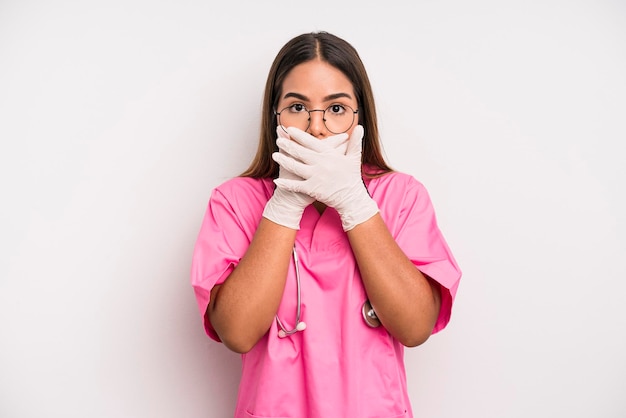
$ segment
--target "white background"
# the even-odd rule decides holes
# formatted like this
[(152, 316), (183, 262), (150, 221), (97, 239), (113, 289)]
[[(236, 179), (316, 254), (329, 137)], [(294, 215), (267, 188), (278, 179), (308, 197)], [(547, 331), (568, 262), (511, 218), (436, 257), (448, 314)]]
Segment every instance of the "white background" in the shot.
[(264, 80), (274, 55), (288, 39), (303, 32), (327, 30), (347, 39), (358, 49), (369, 72), (377, 101), (385, 152), (392, 166), (415, 176), (429, 188), (442, 229), (464, 273), (449, 327), (406, 355), (411, 397), (417, 417), (626, 417), (626, 256), (626, 157), (626, 5), (620, 1), (542, 1), (294, 2), (167, 0), (0, 1), (0, 416), (6, 418), (73, 417), (191, 418), (232, 416), (241, 359), (204, 335), (188, 276), (192, 250), (211, 188), (246, 168), (255, 150)]

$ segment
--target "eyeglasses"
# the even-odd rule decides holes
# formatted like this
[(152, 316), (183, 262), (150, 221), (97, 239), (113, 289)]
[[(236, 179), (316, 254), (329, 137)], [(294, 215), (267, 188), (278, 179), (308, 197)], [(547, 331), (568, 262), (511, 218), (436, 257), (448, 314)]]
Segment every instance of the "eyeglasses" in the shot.
[(323, 120), (324, 124), (329, 131), (334, 134), (346, 133), (352, 126), (359, 109), (355, 110), (349, 106), (341, 104), (333, 104), (324, 109), (318, 109), (308, 110), (302, 103), (297, 103), (284, 108), (279, 112), (273, 111), (278, 118), (278, 124), (284, 127), (295, 127), (305, 131), (309, 128), (311, 119), (311, 112), (323, 112)]

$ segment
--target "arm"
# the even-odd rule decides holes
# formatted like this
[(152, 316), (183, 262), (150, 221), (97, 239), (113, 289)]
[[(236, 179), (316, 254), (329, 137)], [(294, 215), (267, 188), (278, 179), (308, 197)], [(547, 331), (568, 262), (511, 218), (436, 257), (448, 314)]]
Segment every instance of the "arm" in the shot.
[(381, 216), (376, 202), (370, 196), (362, 181), (361, 167), (363, 128), (359, 124), (352, 132), (345, 154), (322, 154), (313, 149), (316, 140), (289, 128), (289, 132), (294, 141), (277, 141), (278, 147), (285, 153), (273, 156), (283, 169), (292, 172), (304, 180), (276, 179), (277, 186), (296, 193), (304, 193), (337, 210), (341, 218), (343, 228), (347, 233), (370, 301), (385, 328), (404, 345), (413, 346), (423, 343), (432, 332), (437, 320), (441, 303), (438, 285), (422, 274), (408, 258), (393, 238)]
[(278, 308), (283, 292), (289, 264), (297, 230), (281, 226), (263, 217), (252, 241), (243, 258), (224, 283), (213, 288), (206, 314), (219, 337), (228, 348), (239, 353), (245, 353), (251, 349), (270, 327)]
[[(227, 347), (236, 352), (244, 353), (250, 350), (269, 329), (278, 309), (283, 293), (295, 238), (304, 209), (315, 200), (311, 197), (304, 194), (284, 190), (278, 187), (266, 205), (260, 223), (250, 244), (237, 266), (222, 285), (215, 286), (211, 291), (210, 302), (205, 313), (217, 334)], [(314, 147), (318, 152), (345, 153), (347, 134), (339, 134), (314, 143)], [(279, 179), (301, 179), (281, 167), (279, 171)], [(288, 141), (289, 136), (278, 126), (277, 137)]]
[(379, 213), (347, 232), (370, 302), (374, 308), (379, 319), (392, 336), (406, 346), (417, 346), (426, 341), (431, 334), (439, 313), (440, 303), (440, 292), (437, 284), (419, 271), (398, 246)]

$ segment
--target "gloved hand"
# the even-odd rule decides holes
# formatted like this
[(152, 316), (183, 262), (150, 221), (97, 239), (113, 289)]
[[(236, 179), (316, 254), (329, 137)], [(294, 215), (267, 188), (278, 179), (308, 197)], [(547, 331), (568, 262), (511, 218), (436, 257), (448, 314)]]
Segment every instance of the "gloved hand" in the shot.
[[(296, 192), (279, 187), (276, 187), (273, 195), (268, 201), (264, 209), (263, 216), (271, 221), (289, 228), (298, 230), (301, 218), (305, 208), (316, 200), (314, 198), (304, 193)], [(315, 141), (313, 148), (319, 152), (337, 153), (344, 154), (347, 146), (346, 141), (348, 134), (341, 134), (326, 138), (323, 140), (316, 139), (303, 131), (293, 128), (295, 133), (299, 136), (304, 137), (309, 137), (309, 141)], [(279, 168), (279, 179), (294, 181), (302, 181), (302, 178), (280, 166)], [(282, 140), (289, 142), (293, 142), (280, 125), (276, 129), (278, 140)], [(293, 158), (280, 149), (279, 153), (283, 154), (287, 158)]]
[(344, 231), (348, 231), (369, 219), (379, 211), (377, 204), (370, 196), (363, 182), (361, 172), (362, 139), (364, 133), (362, 125), (358, 125), (354, 130), (349, 140), (345, 154), (340, 153), (319, 145), (321, 141), (292, 128), (286, 129), (294, 141), (278, 138), (277, 142), (280, 152), (273, 153), (272, 157), (282, 168), (303, 179), (297, 179), (279, 178), (275, 180), (278, 189), (288, 190), (295, 193), (303, 193), (335, 209), (340, 215)]

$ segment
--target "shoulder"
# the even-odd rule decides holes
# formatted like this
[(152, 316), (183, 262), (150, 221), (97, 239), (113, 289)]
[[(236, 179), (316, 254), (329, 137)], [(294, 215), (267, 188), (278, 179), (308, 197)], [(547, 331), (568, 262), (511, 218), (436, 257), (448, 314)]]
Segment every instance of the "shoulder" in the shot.
[(370, 193), (390, 193), (394, 194), (398, 193), (403, 195), (410, 192), (417, 193), (426, 191), (425, 185), (413, 176), (403, 172), (393, 171), (380, 176), (367, 179), (365, 179), (365, 183)]
[(242, 200), (246, 201), (253, 200), (257, 200), (267, 201), (273, 192), (273, 184), (272, 179), (267, 178), (259, 179), (247, 177), (234, 177), (222, 183), (213, 190), (213, 198), (220, 196), (228, 200)]
[(272, 195), (274, 186), (272, 179), (266, 178), (262, 179), (258, 179), (247, 177), (236, 177), (226, 181), (213, 189), (209, 203), (210, 210), (214, 212), (224, 212), (231, 213), (239, 217), (246, 217), (253, 220), (260, 216), (267, 202)]
[(263, 210), (267, 202), (273, 193), (273, 184), (272, 179), (257, 179), (246, 177), (237, 177), (228, 180), (213, 189), (209, 202), (206, 215), (213, 219), (213, 222), (225, 228), (234, 223), (241, 229), (245, 231), (255, 231), (262, 214)]
[(385, 174), (381, 176), (364, 180), (370, 195), (377, 203), (384, 217), (389, 219), (397, 217), (404, 213), (423, 214), (432, 210), (432, 204), (430, 195), (423, 183), (410, 174), (394, 171)]

